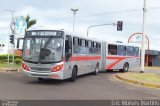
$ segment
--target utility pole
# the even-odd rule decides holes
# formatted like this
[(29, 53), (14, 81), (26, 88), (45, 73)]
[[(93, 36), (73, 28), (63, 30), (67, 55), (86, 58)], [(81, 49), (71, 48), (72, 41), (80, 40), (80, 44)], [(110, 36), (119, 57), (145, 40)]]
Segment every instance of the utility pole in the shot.
[(73, 24), (73, 33), (74, 31), (75, 19), (76, 12), (80, 10), (76, 9), (71, 9), (72, 12), (73, 10), (73, 17), (74, 15)]
[[(10, 26), (12, 34), (13, 35), (15, 36), (15, 27), (14, 16), (14, 12), (16, 11), (12, 10), (5, 10), (11, 13), (12, 17), (11, 16), (11, 21)], [(14, 44), (15, 43), (11, 44), (12, 56), (12, 64), (14, 64)], [(9, 50), (8, 51), (8, 65), (9, 63)], [(9, 44), (7, 45), (9, 46)], [(9, 47), (7, 48), (9, 49)], [(13, 28), (12, 29), (12, 27), (13, 27)]]
[(143, 14), (143, 19), (142, 32), (142, 38), (141, 51), (141, 69), (140, 73), (144, 73), (144, 69), (145, 57), (145, 37), (146, 33), (145, 35), (146, 31), (146, 11), (147, 13), (146, 4), (146, 0), (144, 0)]

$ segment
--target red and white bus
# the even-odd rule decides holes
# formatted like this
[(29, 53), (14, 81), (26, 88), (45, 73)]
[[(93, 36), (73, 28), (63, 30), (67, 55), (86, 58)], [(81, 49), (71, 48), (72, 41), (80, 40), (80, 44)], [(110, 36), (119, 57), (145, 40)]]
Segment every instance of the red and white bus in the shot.
[(140, 51), (140, 50), (138, 46), (132, 44), (116, 43), (106, 43), (106, 54), (105, 59), (103, 58), (105, 63), (102, 64), (105, 64), (105, 70), (116, 70), (118, 69), (119, 71), (126, 72), (130, 69), (128, 68), (134, 68), (139, 66), (140, 62), (140, 57), (139, 59)]
[[(27, 31), (24, 38), (23, 47), (22, 59), (23, 61), (22, 66), (23, 70), (23, 74), (26, 76), (32, 77), (36, 77), (40, 80), (44, 78), (59, 79), (66, 79), (70, 78), (70, 80), (74, 81), (78, 75), (80, 75), (93, 72), (91, 73), (97, 74), (100, 68), (101, 62), (101, 42), (96, 39), (92, 39), (85, 37), (79, 36), (65, 31), (57, 30), (30, 30), (28, 31)], [(17, 44), (19, 47), (19, 43), (20, 39), (18, 39), (18, 44)]]
[[(28, 30), (25, 35), (23, 44), (22, 55), (22, 61), (23, 59), (22, 65), (23, 71), (22, 71), (25, 76), (38, 78), (39, 80), (46, 79), (70, 79), (71, 81), (75, 81), (76, 77), (83, 74), (92, 73), (97, 74), (100, 70), (104, 70), (118, 69), (122, 71), (128, 71), (129, 67), (133, 67), (139, 65), (139, 48), (131, 45), (118, 43), (107, 43), (106, 41), (102, 41), (97, 39), (94, 39), (77, 35), (78, 34), (69, 33), (65, 31), (57, 30), (45, 30), (41, 29), (43, 30)], [(19, 45), (20, 39), (18, 39), (17, 48), (19, 48)]]

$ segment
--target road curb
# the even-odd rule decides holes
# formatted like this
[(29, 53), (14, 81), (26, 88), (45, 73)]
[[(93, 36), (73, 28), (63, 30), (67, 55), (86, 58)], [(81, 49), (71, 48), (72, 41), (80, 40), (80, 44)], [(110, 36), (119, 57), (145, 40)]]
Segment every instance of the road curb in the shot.
[(116, 74), (116, 78), (118, 78), (120, 80), (134, 84), (135, 84), (147, 87), (156, 88), (160, 88), (160, 85), (156, 84), (143, 82), (134, 80), (133, 79), (129, 79), (125, 78), (120, 75)]
[(20, 72), (20, 69), (16, 68), (18, 69), (0, 69), (0, 72)]

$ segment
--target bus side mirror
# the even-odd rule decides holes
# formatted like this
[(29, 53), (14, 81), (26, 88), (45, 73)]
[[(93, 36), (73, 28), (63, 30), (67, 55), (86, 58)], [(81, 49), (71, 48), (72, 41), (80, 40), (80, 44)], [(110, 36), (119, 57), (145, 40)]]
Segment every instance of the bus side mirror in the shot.
[(17, 41), (17, 49), (21, 51), (22, 51), (23, 47), (23, 44), (24, 38), (18, 38)]

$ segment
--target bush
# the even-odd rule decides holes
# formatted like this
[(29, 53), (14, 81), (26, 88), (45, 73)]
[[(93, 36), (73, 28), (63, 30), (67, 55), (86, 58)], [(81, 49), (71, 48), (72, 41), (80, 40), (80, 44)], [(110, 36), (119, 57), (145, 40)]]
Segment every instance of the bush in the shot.
[[(7, 59), (2, 59), (1, 61), (0, 59), (0, 63), (7, 63), (8, 61)], [(9, 62), (12, 62), (12, 59), (10, 59), (9, 58)]]
[[(7, 53), (6, 55), (0, 55), (0, 63), (4, 63), (7, 62), (8, 58), (8, 57)], [(20, 59), (22, 58), (18, 56), (14, 56), (15, 61), (16, 59)], [(9, 56), (9, 61), (12, 62), (12, 55)]]
[(21, 63), (22, 61), (22, 59), (18, 58), (13, 61), (17, 64), (17, 65)]

